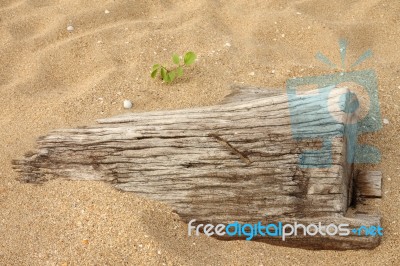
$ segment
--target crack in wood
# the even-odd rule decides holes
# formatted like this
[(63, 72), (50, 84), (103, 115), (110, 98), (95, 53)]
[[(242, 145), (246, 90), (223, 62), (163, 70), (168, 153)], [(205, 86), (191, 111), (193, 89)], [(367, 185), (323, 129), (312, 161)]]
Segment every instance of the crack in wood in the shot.
[(230, 143), (219, 136), (215, 134), (209, 134), (208, 136), (213, 138), (217, 140), (218, 144), (219, 143), (228, 149), (233, 153), (239, 156), (239, 157), (246, 165), (250, 165), (252, 162), (245, 154), (241, 152), (230, 144)]

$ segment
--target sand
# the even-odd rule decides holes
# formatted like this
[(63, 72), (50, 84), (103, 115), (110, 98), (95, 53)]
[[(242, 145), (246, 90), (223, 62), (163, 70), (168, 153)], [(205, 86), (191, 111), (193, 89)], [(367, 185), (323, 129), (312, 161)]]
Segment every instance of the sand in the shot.
[[(319, 1), (315, 0), (283, 1), (222, 1), (202, 0), (170, 1), (98, 1), (2, 0), (0, 4), (0, 229), (0, 264), (7, 265), (215, 265), (323, 264), (398, 265), (400, 252), (399, 229), (400, 217), (399, 140), (400, 60), (400, 3), (396, 1), (362, 0), (356, 1)], [(284, 88), (286, 80), (293, 77), (326, 74), (336, 71), (316, 60), (315, 55), (319, 50), (336, 63), (341, 62), (337, 44), (340, 38), (348, 39), (347, 61), (352, 64), (366, 49), (373, 49), (374, 56), (355, 69), (375, 69), (378, 75), (381, 113), (389, 122), (380, 132), (363, 135), (362, 141), (376, 146), (382, 151), (382, 162), (369, 168), (382, 170), (384, 175), (384, 198), (375, 208), (382, 211), (385, 234), (381, 245), (374, 250), (352, 251), (309, 251), (244, 241), (223, 242), (204, 236), (195, 238), (187, 236), (186, 226), (168, 206), (127, 193), (122, 193), (103, 183), (54, 180), (40, 186), (19, 183), (10, 161), (35, 148), (35, 139), (53, 129), (94, 124), (96, 119), (124, 113), (123, 100), (130, 99), (134, 103), (133, 112), (173, 109), (216, 104), (228, 94), (230, 84), (241, 83), (267, 87)], [(169, 86), (149, 78), (151, 64), (169, 62), (173, 52), (181, 54), (190, 50), (197, 52), (199, 59), (178, 82)]]

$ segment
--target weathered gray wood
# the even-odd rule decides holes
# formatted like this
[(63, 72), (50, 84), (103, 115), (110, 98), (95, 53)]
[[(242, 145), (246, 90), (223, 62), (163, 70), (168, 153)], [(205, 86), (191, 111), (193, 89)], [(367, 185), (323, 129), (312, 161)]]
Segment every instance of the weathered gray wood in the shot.
[(241, 85), (236, 84), (231, 86), (231, 93), (225, 97), (225, 99), (220, 103), (222, 104), (233, 103), (245, 102), (251, 100), (282, 95), (284, 92), (280, 89), (270, 89), (251, 86)]
[[(345, 129), (346, 119), (353, 119), (343, 115), (341, 108), (330, 108), (330, 114), (338, 119), (334, 123), (323, 114), (317, 116), (306, 116), (318, 109), (304, 108), (304, 116), (311, 118), (306, 123), (305, 130), (313, 130), (314, 123), (326, 123), (327, 133), (337, 137), (333, 138), (330, 153), (332, 157), (332, 166), (328, 168), (299, 168), (299, 157), (304, 150), (319, 149), (322, 144), (317, 140), (296, 141), (292, 136), (293, 122), (290, 118), (287, 95), (254, 88), (238, 88), (222, 105), (181, 110), (132, 113), (99, 120), (99, 124), (91, 127), (56, 130), (38, 140), (38, 150), (13, 163), (24, 181), (37, 183), (56, 177), (78, 180), (100, 180), (110, 182), (118, 189), (131, 192), (170, 204), (185, 222), (195, 218), (198, 222), (218, 224), (237, 221), (244, 223), (272, 220), (285, 222), (290, 220), (346, 222), (351, 218), (345, 217), (352, 194), (353, 167), (346, 160), (346, 141), (340, 136)], [(330, 248), (339, 249), (374, 248), (379, 242), (380, 238), (372, 239), (365, 237), (344, 237), (307, 238), (299, 236), (297, 240), (280, 243), (306, 248)], [(379, 224), (380, 217), (370, 218), (361, 218), (350, 220), (355, 224), (375, 222)], [(348, 88), (336, 88), (329, 97), (334, 98), (347, 92)], [(259, 241), (277, 242), (273, 239), (263, 238)], [(294, 104), (303, 105), (303, 101), (294, 99)], [(307, 103), (318, 106), (318, 102)]]
[(361, 171), (356, 177), (356, 188), (360, 197), (365, 197), (380, 198), (382, 195), (382, 191), (381, 187), (382, 181), (382, 173), (379, 171)]

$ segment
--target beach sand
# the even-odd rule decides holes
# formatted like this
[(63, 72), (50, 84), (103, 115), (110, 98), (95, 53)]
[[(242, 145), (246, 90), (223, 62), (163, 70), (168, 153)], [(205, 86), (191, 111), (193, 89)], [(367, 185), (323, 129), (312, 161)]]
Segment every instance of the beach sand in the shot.
[[(337, 1), (300, 0), (296, 1), (218, 1), (208, 0), (164, 1), (0, 0), (0, 265), (7, 265), (261, 265), (305, 264), (310, 265), (399, 265), (400, 183), (399, 175), (400, 53), (400, 2), (375, 0)], [(376, 207), (383, 215), (384, 236), (381, 245), (373, 250), (349, 251), (311, 251), (276, 246), (248, 241), (219, 241), (205, 236), (187, 237), (187, 225), (166, 205), (116, 190), (106, 183), (53, 180), (39, 186), (17, 182), (17, 173), (12, 170), (11, 161), (34, 149), (36, 139), (53, 129), (95, 124), (96, 119), (124, 113), (123, 100), (130, 99), (134, 102), (133, 112), (173, 109), (217, 104), (228, 93), (230, 84), (248, 84), (265, 87), (284, 88), (286, 80), (294, 77), (326, 74), (338, 72), (314, 58), (319, 50), (339, 66), (340, 60), (338, 41), (341, 37), (348, 40), (347, 65), (353, 63), (365, 50), (372, 49), (374, 56), (354, 69), (374, 69), (378, 74), (381, 115), (389, 121), (379, 132), (362, 135), (362, 142), (377, 146), (382, 151), (382, 163), (367, 168), (384, 171), (383, 199)], [(173, 53), (182, 54), (190, 49), (199, 55), (198, 61), (175, 84), (167, 85), (148, 77), (152, 64), (168, 62)], [(74, 31), (68, 31), (67, 26), (74, 26)]]

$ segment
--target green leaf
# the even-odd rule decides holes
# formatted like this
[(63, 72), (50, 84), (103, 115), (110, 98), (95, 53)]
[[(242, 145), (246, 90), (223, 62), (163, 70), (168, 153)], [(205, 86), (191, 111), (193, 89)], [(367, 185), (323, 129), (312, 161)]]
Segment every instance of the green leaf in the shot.
[(155, 64), (154, 66), (153, 64), (152, 71), (153, 71), (157, 69), (157, 71), (160, 67), (160, 65), (159, 64)]
[(165, 82), (170, 83), (171, 81), (169, 73), (168, 74), (167, 72), (166, 77), (164, 80)]
[(176, 78), (176, 74), (175, 71), (172, 71), (168, 73), (169, 81), (171, 82)]
[(158, 72), (158, 68), (154, 69), (151, 73), (151, 77), (154, 78), (155, 78)]
[(188, 66), (194, 63), (194, 62), (196, 58), (196, 54), (193, 52), (187, 52), (184, 57), (184, 64)]
[(181, 67), (179, 67), (176, 69), (177, 77), (181, 77), (183, 74), (183, 68)]
[(166, 81), (167, 77), (167, 73), (165, 69), (166, 68), (161, 68), (161, 76), (164, 81)]
[(176, 54), (175, 53), (172, 57), (173, 62), (178, 65), (179, 65), (180, 59), (178, 55)]

